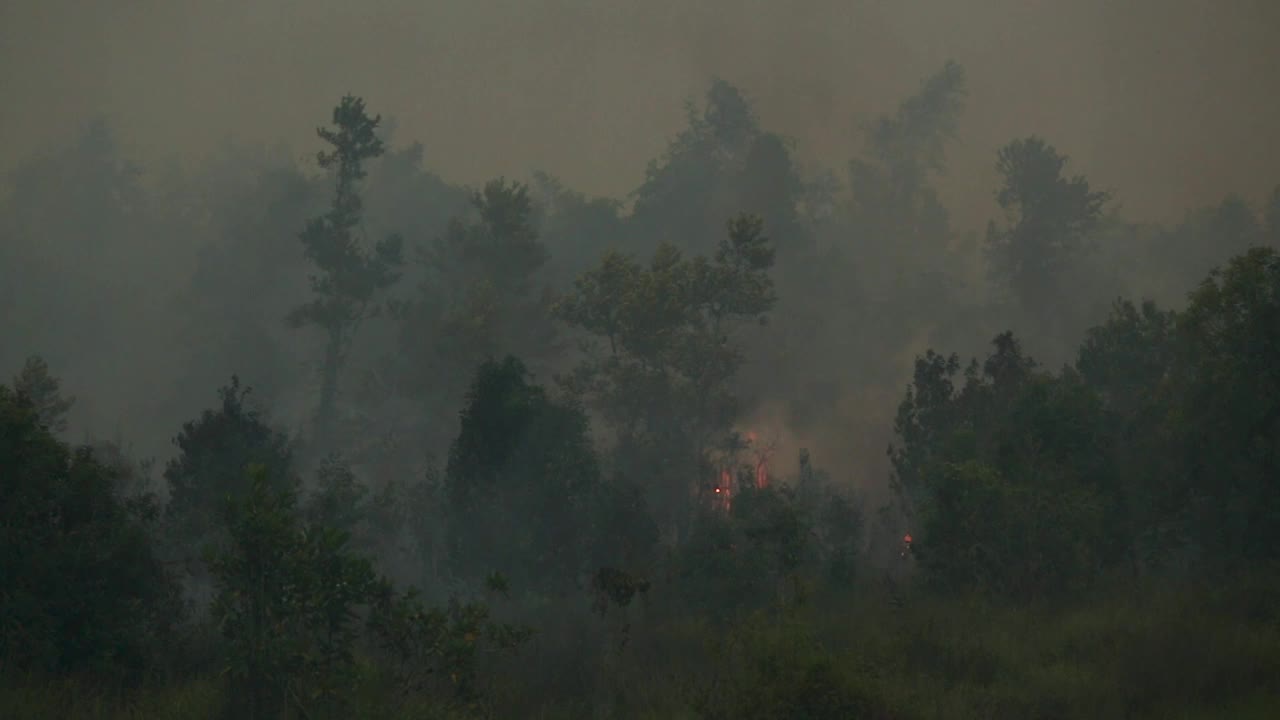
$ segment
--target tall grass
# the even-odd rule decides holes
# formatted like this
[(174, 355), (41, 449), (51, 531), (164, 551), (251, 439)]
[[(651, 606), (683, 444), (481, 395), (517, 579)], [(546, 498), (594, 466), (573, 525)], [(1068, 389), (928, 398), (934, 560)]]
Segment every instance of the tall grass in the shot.
[[(458, 708), (436, 697), (397, 693), (375, 667), (363, 666), (354, 701), (355, 718), (605, 718), (666, 719), (865, 718), (909, 720), (931, 718), (1165, 718), (1189, 720), (1280, 717), (1280, 610), (1270, 583), (1236, 583), (1220, 588), (1126, 588), (1063, 606), (1006, 606), (976, 598), (911, 598), (899, 606), (866, 589), (796, 607), (749, 613), (737, 618), (699, 618), (668, 611), (634, 612), (624, 645), (620, 642), (618, 621), (565, 617), (545, 621), (542, 638), (522, 654), (489, 667), (489, 700), (482, 707)], [(220, 716), (222, 686), (216, 677), (201, 676), (173, 685), (124, 694), (96, 691), (81, 683), (10, 679), (0, 690), (0, 718), (209, 719)]]

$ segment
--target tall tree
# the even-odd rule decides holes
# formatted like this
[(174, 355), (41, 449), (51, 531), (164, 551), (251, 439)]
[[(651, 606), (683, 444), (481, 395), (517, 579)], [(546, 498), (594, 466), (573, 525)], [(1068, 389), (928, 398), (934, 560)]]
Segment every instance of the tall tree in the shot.
[(650, 249), (661, 243), (670, 243), (683, 251), (700, 253), (710, 251), (708, 240), (715, 227), (734, 212), (732, 181), (744, 168), (750, 149), (760, 135), (758, 119), (750, 102), (741, 90), (723, 79), (715, 78), (707, 91), (701, 108), (691, 100), (686, 104), (687, 126), (670, 143), (663, 157), (650, 163), (643, 183), (635, 192), (635, 203), (630, 222), (643, 248)]
[(198, 419), (185, 423), (173, 442), (180, 453), (168, 462), (163, 474), (169, 488), (169, 501), (166, 511), (186, 560), (195, 559), (206, 542), (225, 536), (225, 529), (218, 524), (219, 509), (226, 498), (241, 499), (250, 491), (248, 466), (261, 465), (270, 481), (290, 486), (296, 482), (291, 473), (292, 454), (286, 437), (272, 428), (257, 410), (247, 405), (246, 399), (249, 389), (241, 387), (238, 378), (232, 377), (230, 385), (219, 390), (221, 404), (215, 409), (205, 410)]
[(674, 246), (661, 245), (647, 267), (619, 253), (608, 253), (597, 268), (582, 275), (556, 309), (562, 320), (595, 338), (592, 353), (568, 380), (569, 386), (589, 397), (617, 435), (617, 465), (649, 490), (649, 500), (669, 533), (678, 534), (685, 523), (693, 490), (708, 477), (708, 453), (728, 431), (740, 410), (731, 385), (744, 359), (736, 329), (749, 320), (761, 323), (776, 303), (770, 273), (775, 254), (758, 217), (740, 216), (730, 221), (712, 260), (704, 256), (687, 259)]
[[(423, 249), (420, 260), (426, 273), (415, 302), (403, 307), (400, 327), (402, 352), (408, 363), (408, 386), (427, 402), (426, 414), (444, 417), (456, 410), (475, 367), (486, 360), (510, 354), (520, 356), (534, 368), (542, 371), (555, 350), (555, 329), (550, 312), (551, 294), (541, 283), (549, 254), (534, 225), (534, 206), (527, 186), (498, 178), (472, 194), (470, 214), (452, 219), (444, 233)], [(428, 435), (438, 440), (440, 435), (428, 428)]]
[(13, 390), (28, 400), (37, 414), (39, 421), (53, 433), (58, 434), (65, 432), (67, 427), (66, 415), (75, 403), (75, 397), (64, 397), (61, 392), (61, 381), (50, 373), (47, 363), (40, 356), (32, 356), (25, 362), (23, 367), (13, 380)]
[(1171, 481), (1181, 476), (1177, 452), (1169, 443), (1168, 424), (1170, 402), (1180, 390), (1173, 380), (1181, 345), (1178, 313), (1160, 310), (1152, 301), (1144, 302), (1140, 307), (1129, 301), (1117, 301), (1105, 322), (1088, 330), (1074, 366), (1100, 399), (1109, 432), (1117, 439), (1113, 444), (1116, 476), (1121, 500), (1125, 505), (1125, 532), (1132, 540), (1130, 559), (1135, 570), (1153, 569), (1169, 561), (1170, 553), (1185, 545), (1185, 497), (1179, 484)]
[(936, 74), (924, 81), (918, 93), (901, 102), (894, 114), (879, 117), (866, 131), (864, 157), (850, 161), (849, 173), (854, 229), (862, 241), (885, 254), (885, 259), (916, 264), (945, 249), (949, 238), (948, 215), (938, 199), (930, 180), (946, 171), (946, 147), (954, 138), (966, 96), (965, 75), (962, 67), (950, 61)]
[(541, 387), (531, 383), (524, 364), (509, 355), (503, 362), (488, 361), (481, 365), (471, 386), (461, 417), (459, 433), (450, 450), (444, 488), (449, 511), (448, 534), (451, 561), (458, 576), (473, 578), (497, 571), (520, 586), (542, 589), (567, 588), (585, 568), (592, 509), (599, 485), (599, 470), (585, 414), (576, 404), (553, 401)]
[(1228, 553), (1228, 557), (1272, 561), (1280, 557), (1280, 252), (1260, 246), (1232, 259), (1226, 266), (1215, 270), (1190, 296), (1189, 306), (1178, 322), (1183, 355), (1176, 373), (1179, 389), (1171, 413), (1175, 452), (1183, 459), (1183, 479), (1191, 501), (1191, 516), (1204, 549)]
[[(956, 286), (950, 217), (938, 198), (933, 181), (946, 170), (946, 146), (953, 140), (966, 97), (964, 68), (950, 61), (938, 72), (924, 81), (916, 94), (902, 101), (892, 115), (882, 115), (866, 129), (864, 155), (849, 162), (849, 244), (843, 249), (858, 281), (847, 286), (859, 294), (856, 304), (867, 312), (861, 320), (880, 343), (889, 336), (899, 343), (909, 339), (901, 336), (900, 326), (915, 327), (937, 321), (939, 308), (946, 305)], [(881, 319), (892, 317), (894, 327), (886, 325)]]
[(326, 342), (322, 367), (316, 438), (321, 447), (330, 444), (340, 375), (357, 332), (365, 320), (378, 314), (377, 294), (393, 285), (399, 278), (403, 248), (402, 238), (392, 234), (368, 249), (362, 228), (363, 205), (357, 184), (366, 177), (364, 162), (383, 155), (384, 145), (375, 133), (382, 116), (368, 117), (363, 99), (346, 95), (332, 113), (333, 128), (317, 128), (317, 134), (333, 149), (317, 153), (319, 165), (336, 174), (336, 187), (329, 212), (310, 221), (300, 237), (307, 255), (319, 271), (311, 277), (314, 299), (291, 312), (287, 319), (294, 328), (313, 325), (326, 332)]
[(994, 222), (989, 224), (986, 241), (992, 276), (1038, 321), (1047, 322), (1055, 319), (1051, 309), (1065, 299), (1064, 279), (1087, 248), (1088, 237), (1099, 225), (1108, 193), (1093, 190), (1084, 176), (1065, 177), (1064, 171), (1068, 158), (1040, 138), (1035, 136), (1011, 142), (999, 151), (997, 167), (1004, 183), (995, 197), (1007, 216), (1007, 224), (1002, 228)]

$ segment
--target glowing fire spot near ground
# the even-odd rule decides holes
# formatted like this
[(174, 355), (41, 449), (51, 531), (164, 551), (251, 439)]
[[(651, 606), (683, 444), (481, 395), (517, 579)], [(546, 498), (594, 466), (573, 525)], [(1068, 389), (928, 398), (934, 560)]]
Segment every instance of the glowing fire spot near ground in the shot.
[(764, 489), (770, 485), (769, 463), (775, 448), (773, 443), (767, 444), (761, 442), (759, 434), (753, 430), (747, 430), (739, 436), (745, 443), (734, 451), (725, 460), (727, 467), (722, 467), (719, 471), (718, 481), (711, 489), (715, 506), (726, 511), (730, 508), (733, 496), (742, 486), (753, 484), (756, 489)]

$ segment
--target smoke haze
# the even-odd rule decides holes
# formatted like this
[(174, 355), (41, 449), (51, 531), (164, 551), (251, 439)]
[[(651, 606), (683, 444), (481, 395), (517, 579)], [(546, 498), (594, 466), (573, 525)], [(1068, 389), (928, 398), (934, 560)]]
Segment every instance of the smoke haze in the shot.
[(725, 77), (754, 99), (764, 125), (795, 138), (805, 166), (841, 169), (860, 146), (858, 124), (893, 105), (949, 58), (968, 70), (970, 99), (943, 191), (959, 227), (979, 228), (993, 212), (994, 150), (1011, 137), (1034, 133), (1052, 138), (1097, 185), (1119, 192), (1130, 216), (1161, 222), (1233, 190), (1256, 200), (1268, 189), (1280, 160), (1280, 103), (1275, 92), (1280, 5), (1266, 0), (1161, 0), (1056, 2), (1018, 0), (874, 2), (536, 2), (503, 1), (436, 3), (402, 0), (288, 2), (271, 0), (176, 3), (143, 0), (107, 3), (11, 0), (0, 11), (0, 83), (7, 99), (0, 116), (0, 164), (8, 168), (37, 148), (67, 140), (95, 113), (108, 118), (134, 156), (145, 161), (202, 155), (227, 137), (274, 142), (313, 127), (344, 91), (357, 94), (398, 123), (398, 138), (424, 140), (428, 166), (453, 182), (472, 183), (500, 175), (520, 177), (541, 168), (590, 194), (624, 196), (683, 121), (681, 101), (701, 93), (711, 75)]
[[(211, 399), (210, 389), (234, 371), (267, 388), (314, 375), (312, 338), (282, 330), (282, 317), (307, 291), (295, 236), (320, 196), (302, 180), (253, 180), (258, 167), (227, 148), (280, 145), (314, 174), (314, 133), (341, 94), (359, 95), (383, 117), (395, 148), (420, 140), (427, 179), (372, 181), (372, 227), (409, 234), (411, 248), (435, 235), (461, 204), (458, 186), (546, 171), (577, 192), (627, 201), (687, 122), (685, 100), (701, 103), (709, 81), (719, 76), (743, 91), (759, 117), (759, 127), (794, 141), (794, 158), (806, 179), (828, 170), (844, 181), (850, 159), (866, 154), (866, 127), (912, 95), (950, 59), (964, 68), (964, 110), (935, 188), (949, 218), (937, 241), (958, 244), (998, 217), (996, 151), (1012, 139), (1034, 134), (1048, 138), (1096, 188), (1110, 192), (1127, 222), (1177, 224), (1189, 212), (1236, 193), (1257, 208), (1278, 179), (1280, 103), (1274, 90), (1280, 5), (1269, 2), (1064, 2), (915, 0), (911, 2), (566, 2), (255, 1), (86, 3), (53, 0), (6, 3), (0, 23), (0, 78), (7, 95), (0, 119), (0, 167), (9, 172), (30, 159), (74, 145), (96, 118), (103, 119), (171, 225), (104, 224), (84, 200), (48, 200), (63, 229), (41, 220), (17, 234), (47, 266), (70, 289), (17, 292), (27, 308), (4, 364), (41, 352), (81, 397), (72, 427), (138, 437), (144, 451), (164, 455), (174, 423)], [(891, 417), (915, 354), (940, 342), (934, 327), (952, 324), (981, 339), (1017, 322), (1002, 315), (943, 321), (920, 307), (956, 302), (917, 295), (868, 313), (910, 328), (887, 342), (854, 309), (862, 300), (836, 292), (796, 299), (808, 282), (781, 265), (784, 326), (804, 315), (821, 324), (763, 344), (809, 349), (747, 378), (748, 418), (765, 433), (779, 434), (783, 459), (804, 445), (851, 475), (882, 478)], [(578, 240), (551, 251), (562, 277), (589, 267), (624, 233), (603, 214)], [(1186, 275), (1154, 281), (1141, 261), (1115, 289), (1177, 299), (1221, 254), (1186, 261)], [(891, 267), (898, 278), (929, 273), (920, 254), (891, 258), (855, 253), (835, 285), (865, 282)], [(314, 387), (297, 383), (271, 400), (280, 421), (295, 424), (308, 413)], [(1059, 335), (1061, 348), (1074, 349), (1079, 330), (1098, 320), (1114, 286), (1099, 282), (1080, 321)], [(697, 228), (660, 209), (660, 231), (696, 235), (719, 231), (723, 217), (706, 217)], [(963, 282), (982, 284), (972, 243), (950, 271)], [(782, 408), (807, 391), (815, 420), (799, 425)], [(197, 181), (179, 192), (168, 185), (175, 160)], [(102, 356), (85, 351), (91, 331), (117, 344)], [(70, 250), (87, 233), (116, 237), (88, 242), (102, 257)], [(207, 344), (196, 365), (179, 354), (194, 342)], [(179, 297), (203, 298), (208, 315), (198, 317)], [(83, 332), (47, 320), (77, 316)], [(241, 272), (251, 246), (258, 276)], [(92, 142), (70, 159), (71, 167), (92, 155)], [(439, 405), (451, 423), (458, 396)], [(390, 339), (370, 342), (389, 353)], [(201, 212), (221, 219), (201, 225)]]
[(1280, 0), (202, 0), (0, 0), (0, 669), (0, 717), (489, 717), (698, 718), (1280, 717), (1280, 317)]

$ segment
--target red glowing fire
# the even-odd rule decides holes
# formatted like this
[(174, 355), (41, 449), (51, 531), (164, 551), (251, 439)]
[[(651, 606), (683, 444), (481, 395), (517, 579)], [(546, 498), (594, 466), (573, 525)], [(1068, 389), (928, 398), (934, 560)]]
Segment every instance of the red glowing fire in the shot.
[(755, 456), (755, 480), (757, 488), (762, 489), (768, 486), (769, 481), (768, 470), (768, 464), (773, 451), (773, 446), (759, 443), (755, 431), (749, 431), (746, 436)]
[(742, 436), (745, 441), (745, 446), (738, 449), (748, 451), (751, 461), (745, 464), (741, 463), (741, 457), (735, 453), (726, 458), (727, 467), (722, 467), (719, 472), (718, 482), (712, 489), (715, 505), (725, 510), (729, 508), (734, 492), (745, 482), (752, 482), (758, 490), (768, 487), (770, 481), (769, 474), (769, 463), (774, 446), (762, 444), (756, 431), (746, 431)]

